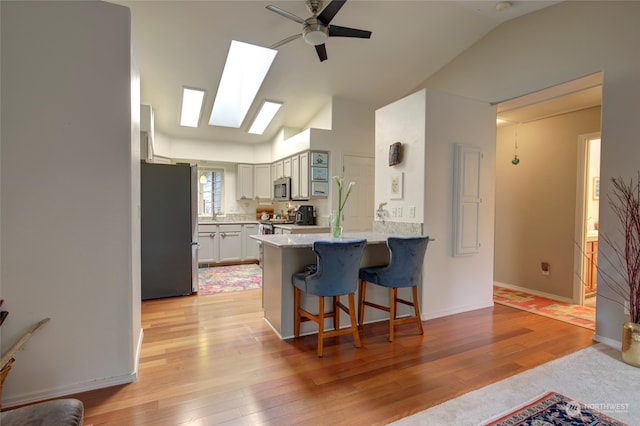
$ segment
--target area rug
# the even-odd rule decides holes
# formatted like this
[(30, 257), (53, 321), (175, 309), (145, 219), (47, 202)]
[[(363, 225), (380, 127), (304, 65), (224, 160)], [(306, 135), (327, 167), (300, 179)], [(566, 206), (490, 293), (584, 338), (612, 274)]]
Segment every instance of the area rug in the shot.
[(595, 308), (586, 306), (574, 305), (537, 296), (527, 293), (497, 286), (494, 286), (494, 302), (503, 305), (523, 310), (576, 325), (588, 329), (595, 330)]
[(235, 292), (247, 290), (258, 289), (262, 288), (262, 271), (258, 265), (254, 264), (237, 265), (213, 267), (199, 268), (199, 295), (210, 295), (231, 292)]
[(626, 424), (616, 420), (598, 411), (589, 405), (574, 400), (556, 392), (549, 392), (532, 402), (526, 404), (522, 407), (516, 409), (495, 421), (491, 421), (482, 426), (504, 426), (555, 425), (578, 426), (584, 425), (603, 426), (627, 426)]
[(552, 391), (565, 395), (599, 412), (630, 425), (640, 425), (640, 403), (637, 398), (640, 393), (640, 368), (630, 366), (622, 361), (619, 347), (613, 348), (600, 343), (533, 368), (482, 388), (475, 390), (392, 423), (393, 426), (422, 426), (426, 425), (449, 426), (478, 426), (497, 419), (529, 401), (534, 401), (542, 395)]

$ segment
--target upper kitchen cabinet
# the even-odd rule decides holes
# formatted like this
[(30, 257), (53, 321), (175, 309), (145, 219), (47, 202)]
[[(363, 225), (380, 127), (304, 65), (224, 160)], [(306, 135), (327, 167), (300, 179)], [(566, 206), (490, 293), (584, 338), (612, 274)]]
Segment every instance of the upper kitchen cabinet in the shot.
[(236, 185), (236, 200), (249, 200), (254, 198), (254, 169), (253, 165), (249, 164), (237, 164)]
[(271, 194), (273, 188), (271, 174), (271, 164), (256, 164), (253, 169), (254, 187), (254, 195), (256, 199), (271, 199), (272, 195)]
[(293, 200), (305, 200), (309, 199), (309, 152), (304, 152), (291, 157), (291, 195)]
[(283, 160), (283, 177), (292, 177), (292, 158), (290, 157)]

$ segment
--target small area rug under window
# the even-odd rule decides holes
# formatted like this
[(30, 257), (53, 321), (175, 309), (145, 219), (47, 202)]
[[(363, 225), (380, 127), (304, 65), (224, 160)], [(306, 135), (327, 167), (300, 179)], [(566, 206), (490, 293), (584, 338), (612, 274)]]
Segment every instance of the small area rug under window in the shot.
[(262, 288), (262, 271), (258, 265), (254, 264), (236, 265), (199, 268), (199, 295), (211, 295), (223, 293), (257, 289)]
[(575, 401), (561, 394), (554, 392), (549, 392), (541, 397), (513, 411), (497, 420), (484, 424), (484, 426), (528, 426), (532, 425), (547, 426), (559, 425), (568, 426), (581, 426), (585, 425), (596, 426), (626, 426), (626, 424), (616, 420), (596, 410), (592, 405), (599, 405), (597, 404), (586, 404)]

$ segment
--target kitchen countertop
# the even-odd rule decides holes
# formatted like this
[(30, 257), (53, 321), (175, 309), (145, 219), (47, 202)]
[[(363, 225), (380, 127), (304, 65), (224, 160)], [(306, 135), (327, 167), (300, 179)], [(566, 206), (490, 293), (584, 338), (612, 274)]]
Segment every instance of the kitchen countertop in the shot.
[(225, 225), (244, 224), (259, 224), (259, 221), (255, 220), (245, 220), (243, 221), (204, 221), (198, 222), (198, 225)]
[(311, 229), (315, 229), (324, 228), (328, 230), (329, 228), (327, 226), (311, 225), (307, 225), (285, 224), (280, 224), (274, 223), (273, 225), (274, 227), (290, 230)]
[[(311, 247), (315, 241), (324, 240), (332, 240), (331, 233), (316, 233), (314, 234), (282, 234), (260, 235), (252, 235), (250, 237), (265, 244), (281, 248)], [(343, 234), (342, 240), (366, 239), (368, 244), (386, 243), (387, 239), (389, 235), (380, 233), (368, 232), (347, 232)]]

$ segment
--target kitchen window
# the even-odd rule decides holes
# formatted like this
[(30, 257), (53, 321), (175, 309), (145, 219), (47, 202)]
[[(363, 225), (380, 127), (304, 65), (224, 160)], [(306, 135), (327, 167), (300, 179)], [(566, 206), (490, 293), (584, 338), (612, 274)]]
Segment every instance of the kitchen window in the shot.
[(212, 217), (218, 214), (222, 211), (223, 195), (224, 169), (206, 169), (200, 168), (198, 172), (199, 176), (198, 181), (198, 215)]

